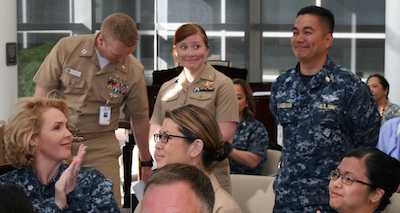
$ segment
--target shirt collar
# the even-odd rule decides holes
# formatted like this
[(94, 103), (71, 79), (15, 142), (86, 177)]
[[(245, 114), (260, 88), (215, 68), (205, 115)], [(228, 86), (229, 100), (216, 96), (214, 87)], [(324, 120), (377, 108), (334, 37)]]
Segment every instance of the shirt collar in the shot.
[[(334, 76), (332, 72), (330, 71), (334, 69), (333, 65), (334, 66), (335, 65), (332, 59), (328, 56), (327, 55), (327, 59), (325, 63), (318, 73), (313, 76), (313, 77), (307, 85), (307, 89), (311, 88), (315, 88), (322, 84), (323, 83), (329, 83), (334, 80)], [(296, 78), (300, 78), (300, 66), (299, 61), (294, 68), (294, 72), (291, 73), (292, 75), (296, 75), (296, 77), (292, 76), (294, 77), (292, 79)]]
[[(199, 81), (199, 80), (210, 81), (214, 81), (216, 76), (216, 72), (215, 68), (210, 65), (211, 64), (206, 63), (204, 68), (199, 75), (192, 83), (193, 84)], [(178, 76), (175, 81), (177, 83), (178, 83), (182, 84), (186, 82), (184, 71), (182, 69), (182, 71)]]

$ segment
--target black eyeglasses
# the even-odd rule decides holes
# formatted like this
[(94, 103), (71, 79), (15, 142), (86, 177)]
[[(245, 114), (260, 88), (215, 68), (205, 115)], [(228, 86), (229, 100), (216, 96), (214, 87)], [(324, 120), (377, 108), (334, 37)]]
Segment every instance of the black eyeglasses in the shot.
[(157, 144), (158, 142), (167, 143), (170, 138), (175, 137), (186, 139), (188, 139), (188, 138), (183, 136), (173, 135), (165, 133), (161, 134), (156, 133), (155, 135), (154, 133), (154, 140)]
[(333, 180), (337, 180), (340, 176), (342, 182), (347, 185), (352, 185), (353, 182), (357, 182), (365, 185), (372, 186), (371, 184), (358, 180), (355, 179), (352, 175), (345, 173), (346, 174), (342, 174), (337, 170), (332, 170), (330, 174), (330, 179)]

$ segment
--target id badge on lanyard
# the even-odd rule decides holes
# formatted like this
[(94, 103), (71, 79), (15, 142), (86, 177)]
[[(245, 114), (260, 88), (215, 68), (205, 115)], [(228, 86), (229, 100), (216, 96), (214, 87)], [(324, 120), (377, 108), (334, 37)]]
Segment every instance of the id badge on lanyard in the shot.
[(100, 106), (99, 115), (99, 124), (102, 125), (110, 125), (111, 112), (111, 108), (112, 107), (108, 106), (109, 100), (107, 100), (106, 104), (102, 106)]
[(277, 127), (277, 144), (283, 147), (283, 126), (280, 124), (278, 124)]
[(111, 111), (111, 107), (109, 106), (100, 106), (99, 120), (99, 124), (102, 125), (110, 125)]

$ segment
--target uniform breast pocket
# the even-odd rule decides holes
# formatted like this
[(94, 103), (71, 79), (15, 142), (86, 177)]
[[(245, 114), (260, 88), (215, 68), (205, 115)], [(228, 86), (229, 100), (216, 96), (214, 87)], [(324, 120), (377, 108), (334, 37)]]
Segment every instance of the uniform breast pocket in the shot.
[(209, 100), (213, 98), (214, 92), (195, 92), (190, 95), (190, 98), (195, 100), (202, 101)]
[(331, 144), (340, 144), (342, 139), (342, 131), (346, 129), (344, 129), (345, 125), (343, 125), (345, 121), (343, 112), (341, 113), (340, 103), (336, 102), (321, 102), (316, 104), (316, 113), (313, 117), (312, 124), (312, 131), (314, 134), (314, 140), (319, 142), (319, 146), (322, 148), (328, 146), (334, 146)]
[(101, 96), (104, 101), (104, 103), (107, 103), (109, 105), (115, 105), (119, 106), (122, 105), (122, 100), (123, 102), (124, 95), (112, 91), (107, 89), (103, 89), (101, 93)]
[(165, 93), (160, 96), (162, 102), (167, 102), (176, 101), (178, 98), (180, 94), (178, 94), (180, 93), (173, 90), (169, 90), (169, 91)]
[(284, 126), (290, 124), (292, 124), (296, 123), (297, 119), (296, 117), (296, 113), (294, 108), (285, 108), (281, 109), (278, 109), (278, 123), (279, 123)]
[(81, 79), (81, 77), (74, 76), (70, 74), (64, 73), (62, 73), (61, 78), (60, 78), (65, 88), (64, 94), (78, 94), (82, 93), (82, 89), (84, 89), (85, 85), (85, 80)]
[(337, 128), (341, 124), (343, 119), (342, 120), (341, 110), (338, 104), (332, 103), (320, 103), (318, 107), (317, 112), (317, 116), (314, 117), (313, 122), (314, 125), (320, 125), (326, 127), (333, 128)]

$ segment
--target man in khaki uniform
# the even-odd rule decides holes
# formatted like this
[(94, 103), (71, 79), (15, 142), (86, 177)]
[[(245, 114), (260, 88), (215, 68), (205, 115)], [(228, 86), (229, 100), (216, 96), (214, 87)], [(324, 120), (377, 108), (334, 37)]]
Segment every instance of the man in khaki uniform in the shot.
[[(151, 161), (148, 144), (149, 115), (147, 91), (144, 75), (144, 67), (131, 53), (135, 50), (138, 37), (136, 24), (128, 15), (117, 13), (109, 16), (103, 21), (100, 32), (92, 35), (82, 35), (63, 38), (58, 42), (46, 58), (34, 78), (36, 85), (35, 96), (45, 96), (54, 91), (61, 93), (70, 108), (69, 129), (74, 134), (74, 141), (72, 145), (72, 151), (75, 155), (80, 144), (85, 144), (88, 148), (82, 165), (99, 169), (102, 173), (114, 183), (114, 193), (118, 203), (121, 203), (119, 166), (118, 157), (122, 154), (114, 132), (118, 127), (118, 123), (120, 107), (124, 104), (123, 113), (131, 118), (136, 139), (142, 160)], [(142, 167), (142, 177), (146, 181), (151, 172), (151, 167)]]

